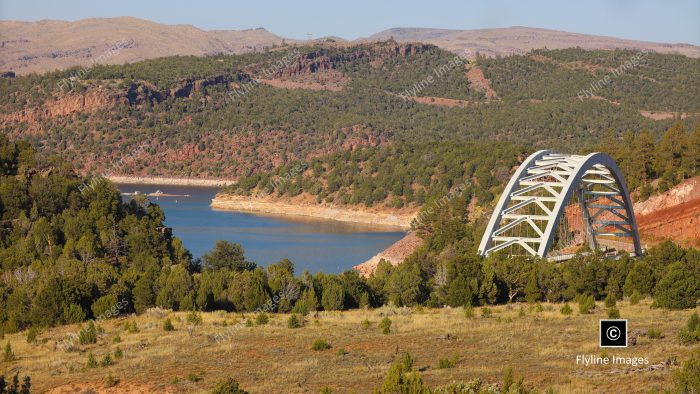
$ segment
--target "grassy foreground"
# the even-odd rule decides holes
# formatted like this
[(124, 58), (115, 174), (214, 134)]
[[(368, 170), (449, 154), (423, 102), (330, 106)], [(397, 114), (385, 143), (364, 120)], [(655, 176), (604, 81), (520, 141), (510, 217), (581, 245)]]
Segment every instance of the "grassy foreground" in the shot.
[[(152, 310), (142, 315), (99, 322), (103, 330), (95, 344), (77, 346), (79, 350), (67, 352), (57, 346), (57, 341), (81, 329), (78, 325), (64, 326), (40, 332), (35, 343), (27, 343), (27, 332), (6, 335), (2, 345), (9, 341), (17, 360), (0, 363), (2, 373), (30, 374), (33, 392), (80, 392), (89, 389), (99, 392), (205, 392), (222, 379), (233, 376), (250, 393), (289, 392), (318, 392), (327, 385), (333, 392), (368, 392), (380, 386), (392, 360), (407, 351), (416, 359), (414, 367), (431, 387), (452, 382), (480, 378), (490, 383), (500, 382), (507, 367), (524, 376), (526, 384), (543, 390), (550, 388), (557, 392), (647, 392), (672, 388), (673, 371), (680, 367), (671, 365), (652, 370), (649, 366), (663, 363), (674, 355), (680, 363), (688, 358), (692, 347), (680, 344), (676, 336), (692, 312), (652, 309), (648, 299), (633, 307), (626, 302), (617, 302), (623, 318), (629, 319), (629, 330), (658, 328), (664, 336), (658, 340), (641, 335), (636, 345), (623, 349), (602, 349), (598, 347), (598, 320), (607, 316), (601, 302), (592, 314), (580, 315), (575, 304), (573, 314), (566, 316), (559, 312), (561, 305), (543, 303), (543, 310), (524, 304), (491, 307), (492, 317), (481, 318), (481, 308), (475, 308), (473, 318), (466, 318), (463, 309), (433, 309), (385, 308), (339, 312), (319, 312), (317, 316), (308, 316), (303, 328), (287, 328), (288, 315), (271, 315), (268, 324), (245, 327), (242, 323), (229, 340), (219, 343), (214, 337), (247, 317), (254, 321), (253, 314), (214, 312), (202, 314), (202, 324), (188, 331), (187, 313)], [(597, 355), (606, 354), (610, 356), (647, 357), (650, 364), (635, 367), (622, 365), (590, 366), (576, 365), (576, 354)], [(378, 323), (387, 315), (392, 321), (390, 334), (383, 334)], [(325, 339), (333, 347), (323, 350), (311, 350), (316, 339)], [(126, 321), (135, 321), (139, 332), (130, 332), (124, 328)], [(171, 318), (175, 331), (165, 331), (163, 327), (166, 318)], [(91, 352), (99, 364), (93, 368), (86, 367)], [(111, 355), (112, 365), (99, 366), (106, 353)], [(117, 384), (107, 388), (107, 375), (114, 377)], [(123, 352), (123, 358), (113, 357), (118, 346)]]

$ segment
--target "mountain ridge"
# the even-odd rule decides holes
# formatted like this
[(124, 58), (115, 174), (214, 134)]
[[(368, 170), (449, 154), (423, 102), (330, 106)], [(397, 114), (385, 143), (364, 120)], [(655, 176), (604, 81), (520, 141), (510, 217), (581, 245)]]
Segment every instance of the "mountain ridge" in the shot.
[(307, 40), (296, 40), (277, 35), (262, 27), (239, 30), (205, 30), (190, 24), (164, 24), (129, 16), (110, 18), (91, 18), (74, 21), (45, 19), (33, 22), (6, 20), (0, 20), (0, 71), (14, 71), (17, 75), (41, 73), (78, 66), (88, 66), (92, 60), (107, 52), (119, 40), (127, 39), (133, 41), (132, 45), (101, 61), (107, 64), (125, 64), (153, 58), (176, 55), (202, 56), (216, 54), (235, 54), (259, 51), (285, 43), (307, 44), (322, 41), (330, 41), (342, 46), (393, 38), (399, 42), (418, 41), (433, 44), (444, 49), (473, 58), (477, 52), (488, 57), (522, 54), (538, 48), (560, 49), (579, 46), (586, 50), (620, 48), (649, 50), (661, 53), (674, 53), (700, 58), (700, 46), (682, 43), (659, 43), (545, 29), (517, 26), (506, 28), (474, 29), (446, 29), (397, 27), (378, 32), (368, 37), (351, 40), (333, 36)]

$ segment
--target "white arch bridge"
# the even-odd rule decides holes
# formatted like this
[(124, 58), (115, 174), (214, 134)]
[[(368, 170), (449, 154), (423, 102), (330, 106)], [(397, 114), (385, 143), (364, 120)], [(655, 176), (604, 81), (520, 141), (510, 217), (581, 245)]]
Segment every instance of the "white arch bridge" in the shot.
[[(511, 255), (520, 254), (547, 257), (554, 243), (563, 250), (586, 242), (592, 250), (598, 249), (604, 244), (626, 244), (637, 257), (642, 253), (635, 217), (626, 185), (617, 165), (611, 157), (602, 153), (592, 153), (586, 156), (554, 153), (548, 150), (543, 150), (530, 155), (520, 166), (510, 180), (499, 200), (491, 217), (479, 247), (479, 253), (484, 256), (500, 250), (507, 250)], [(568, 226), (572, 224), (579, 232), (568, 232)], [(580, 217), (578, 227), (573, 222)]]

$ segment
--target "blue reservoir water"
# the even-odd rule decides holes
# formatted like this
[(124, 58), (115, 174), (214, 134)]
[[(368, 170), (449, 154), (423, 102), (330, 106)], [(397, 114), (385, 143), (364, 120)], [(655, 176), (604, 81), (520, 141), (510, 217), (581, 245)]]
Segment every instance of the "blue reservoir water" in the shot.
[(339, 273), (370, 258), (404, 236), (404, 232), (389, 228), (351, 224), (328, 220), (311, 220), (282, 217), (272, 217), (217, 210), (212, 209), (209, 205), (218, 188), (181, 186), (117, 184), (122, 193), (142, 192), (149, 193), (159, 190), (166, 194), (177, 195), (191, 195), (187, 197), (150, 197), (151, 201), (160, 205), (165, 212), (167, 225), (192, 253), (194, 257), (200, 257), (214, 247), (216, 240), (223, 239), (241, 244), (248, 259), (264, 266), (288, 257), (295, 265), (295, 274), (307, 269), (311, 272)]

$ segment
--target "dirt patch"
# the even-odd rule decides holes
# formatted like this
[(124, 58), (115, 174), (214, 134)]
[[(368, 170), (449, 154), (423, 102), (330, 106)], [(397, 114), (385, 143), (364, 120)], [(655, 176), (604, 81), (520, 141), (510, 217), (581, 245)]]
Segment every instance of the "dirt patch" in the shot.
[(416, 233), (411, 232), (404, 237), (370, 259), (352, 268), (356, 270), (362, 275), (367, 277), (374, 273), (379, 263), (383, 259), (395, 266), (401, 263), (419, 247), (422, 245), (423, 241)]
[(290, 89), (300, 89), (318, 91), (325, 90), (338, 92), (342, 90), (347, 83), (347, 77), (345, 80), (331, 81), (315, 81), (311, 80), (307, 81), (297, 81), (273, 79), (260, 79), (258, 82), (277, 88)]
[(470, 101), (464, 100), (452, 99), (436, 97), (406, 97), (410, 100), (419, 103), (431, 105), (450, 107), (450, 108), (457, 107), (466, 107), (471, 105), (475, 105), (476, 103)]
[(287, 199), (283, 200), (270, 198), (259, 198), (233, 195), (229, 194), (218, 194), (212, 201), (211, 206), (216, 209), (240, 212), (248, 212), (278, 216), (289, 216), (304, 217), (313, 219), (334, 220), (343, 222), (392, 227), (396, 229), (409, 229), (411, 221), (415, 215), (415, 211), (372, 208), (364, 209), (318, 204), (308, 201), (310, 196), (301, 195), (294, 199)]
[(466, 76), (469, 81), (471, 86), (477, 90), (483, 92), (488, 100), (494, 99), (498, 99), (498, 94), (491, 88), (489, 80), (485, 76), (482, 70), (477, 66), (473, 66), (466, 72)]
[(661, 120), (672, 119), (676, 118), (685, 119), (689, 117), (700, 116), (700, 113), (673, 112), (659, 111), (647, 111), (639, 110), (640, 114), (644, 117), (654, 120)]

